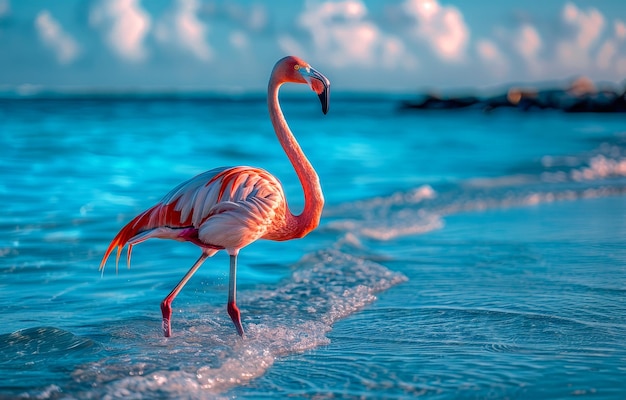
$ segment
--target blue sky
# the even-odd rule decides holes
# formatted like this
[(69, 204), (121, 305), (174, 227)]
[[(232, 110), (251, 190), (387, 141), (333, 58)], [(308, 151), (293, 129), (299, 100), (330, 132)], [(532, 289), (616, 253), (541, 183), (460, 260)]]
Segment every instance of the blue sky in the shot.
[(166, 1), (162, 0), (0, 0), (0, 90), (43, 88), (90, 90), (187, 90), (254, 91), (263, 90), (274, 62), (286, 54), (298, 54), (330, 78), (335, 90), (407, 92), (427, 88), (493, 87), (507, 83), (562, 81), (574, 76), (585, 75), (596, 81), (623, 83), (626, 76), (626, 3), (622, 0), (551, 0), (547, 1), (481, 0), (450, 1), (442, 0), (340, 0), (336, 1), (306, 0), (247, 1), (187, 0)]

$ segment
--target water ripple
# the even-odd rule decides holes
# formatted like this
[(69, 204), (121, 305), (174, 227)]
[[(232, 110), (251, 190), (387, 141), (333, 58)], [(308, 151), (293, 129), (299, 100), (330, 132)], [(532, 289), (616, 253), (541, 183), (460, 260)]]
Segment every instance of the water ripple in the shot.
[[(240, 302), (247, 305), (244, 320), (246, 335), (244, 340), (239, 339), (221, 308), (198, 309), (193, 307), (185, 310), (185, 317), (176, 315), (176, 332), (172, 339), (160, 338), (159, 321), (140, 322), (136, 320), (116, 323), (107, 328), (111, 341), (108, 346), (112, 356), (80, 366), (73, 373), (74, 382), (79, 385), (88, 384), (94, 388), (83, 392), (82, 398), (125, 398), (135, 392), (143, 395), (197, 398), (215, 396), (265, 374), (278, 358), (299, 353), (329, 343), (328, 334), (335, 322), (355, 313), (376, 299), (375, 294), (407, 280), (402, 274), (392, 272), (381, 265), (335, 250), (326, 250), (307, 255), (295, 268), (291, 277), (275, 287), (240, 295)], [(176, 365), (173, 370), (167, 365)]]

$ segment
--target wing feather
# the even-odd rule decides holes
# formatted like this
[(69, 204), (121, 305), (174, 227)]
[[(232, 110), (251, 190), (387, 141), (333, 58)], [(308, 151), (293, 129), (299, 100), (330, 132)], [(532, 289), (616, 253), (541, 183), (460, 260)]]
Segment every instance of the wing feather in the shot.
[[(123, 248), (128, 244), (130, 251), (131, 246), (151, 237), (184, 240), (189, 240), (199, 245), (214, 249), (228, 248), (230, 245), (243, 246), (263, 236), (274, 222), (280, 224), (285, 214), (286, 203), (280, 182), (266, 171), (251, 167), (222, 167), (205, 172), (179, 185), (168, 193), (159, 203), (140, 214), (123, 227), (111, 242), (104, 255), (99, 269), (102, 269), (111, 253), (117, 249), (116, 266)], [(196, 232), (196, 237), (189, 233)], [(179, 230), (181, 236), (176, 236)], [(130, 263), (130, 253), (127, 262)]]

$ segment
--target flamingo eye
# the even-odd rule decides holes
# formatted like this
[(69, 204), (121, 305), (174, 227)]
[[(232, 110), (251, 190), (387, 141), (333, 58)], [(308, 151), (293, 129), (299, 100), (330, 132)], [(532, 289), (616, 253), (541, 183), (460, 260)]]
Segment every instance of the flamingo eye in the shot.
[(298, 71), (300, 69), (300, 65), (298, 64), (297, 63), (294, 67), (294, 70)]

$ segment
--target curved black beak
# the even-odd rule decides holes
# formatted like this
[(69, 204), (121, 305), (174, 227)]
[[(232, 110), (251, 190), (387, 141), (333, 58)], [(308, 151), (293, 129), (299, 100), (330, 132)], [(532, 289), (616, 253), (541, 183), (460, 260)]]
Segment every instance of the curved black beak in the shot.
[(304, 71), (301, 72), (313, 90), (317, 93), (321, 103), (323, 113), (327, 114), (329, 107), (330, 81), (326, 77), (316, 70), (310, 67), (309, 67)]
[(323, 93), (318, 94), (318, 96), (320, 100), (322, 108), (322, 113), (327, 114), (329, 107), (329, 86), (325, 86), (322, 92)]

